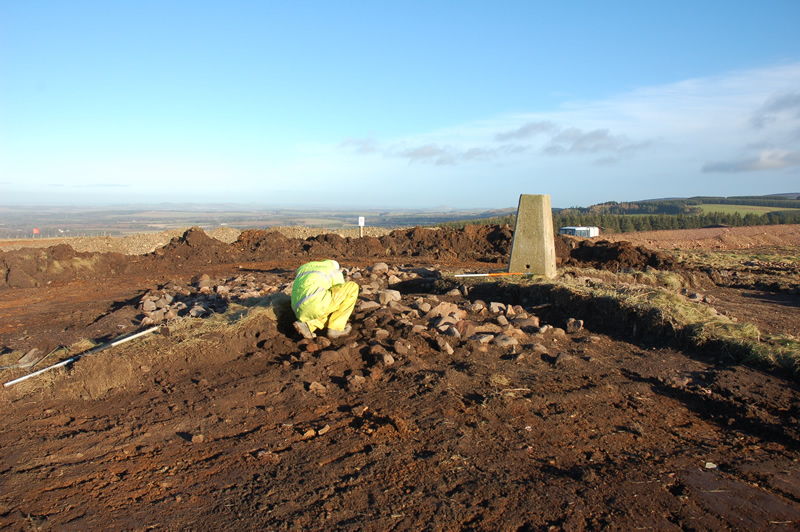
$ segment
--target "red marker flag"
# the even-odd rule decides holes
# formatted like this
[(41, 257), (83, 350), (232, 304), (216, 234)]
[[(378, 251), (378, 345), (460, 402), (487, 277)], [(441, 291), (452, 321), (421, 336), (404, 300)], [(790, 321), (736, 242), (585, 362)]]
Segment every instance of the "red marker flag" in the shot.
[(40, 232), (38, 228), (33, 228), (33, 234), (40, 234)]

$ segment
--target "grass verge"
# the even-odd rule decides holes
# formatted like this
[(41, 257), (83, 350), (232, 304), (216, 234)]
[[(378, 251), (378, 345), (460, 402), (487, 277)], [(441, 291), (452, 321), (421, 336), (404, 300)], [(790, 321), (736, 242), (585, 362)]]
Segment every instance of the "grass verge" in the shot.
[[(738, 323), (723, 315), (707, 304), (694, 302), (676, 291), (680, 287), (674, 277), (665, 278), (658, 274), (615, 276), (609, 277), (608, 273), (595, 270), (563, 271), (557, 280), (536, 279), (504, 280), (496, 281), (492, 292), (504, 292), (503, 296), (523, 304), (550, 303), (548, 318), (557, 321), (572, 317), (583, 319), (604, 331), (622, 333), (636, 337), (646, 336), (671, 340), (717, 356), (723, 361), (741, 363), (764, 369), (778, 368), (789, 372), (796, 380), (800, 375), (800, 339), (789, 335), (770, 335), (761, 333), (755, 325), (748, 323)], [(647, 282), (654, 276), (658, 283)], [(647, 284), (637, 283), (636, 279), (645, 280)]]

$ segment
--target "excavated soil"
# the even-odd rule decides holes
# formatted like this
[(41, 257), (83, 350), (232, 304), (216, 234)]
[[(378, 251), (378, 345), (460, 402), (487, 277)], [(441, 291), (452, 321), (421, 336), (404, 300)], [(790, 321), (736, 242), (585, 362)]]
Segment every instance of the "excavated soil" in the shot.
[[(2, 370), (4, 383), (54, 363), (87, 339), (99, 344), (158, 324), (157, 332), (84, 356), (75, 362), (0, 390), (0, 526), (13, 530), (201, 530), (230, 528), (252, 530), (634, 530), (790, 530), (800, 528), (800, 390), (791, 375), (734, 364), (725, 352), (690, 350), (662, 332), (595, 302), (581, 303), (545, 291), (476, 277), (461, 283), (452, 273), (498, 271), (506, 267), (514, 232), (507, 226), (469, 226), (463, 230), (416, 228), (360, 238), (329, 233), (295, 239), (282, 232), (247, 231), (223, 241), (194, 228), (141, 255), (79, 251), (68, 245), (0, 251), (0, 352), (6, 365), (34, 349), (49, 356), (32, 368)], [(556, 238), (560, 275), (574, 275), (575, 268), (597, 268), (611, 278), (627, 272), (670, 271), (692, 286), (692, 293), (724, 313), (770, 334), (800, 335), (799, 264), (745, 264), (725, 270), (683, 264), (670, 249), (682, 249), (668, 233), (666, 243)], [(347, 338), (303, 340), (294, 331), (284, 303), (296, 268), (306, 260), (336, 258), (362, 290)], [(750, 237), (727, 229), (727, 242), (738, 249), (761, 246), (797, 246), (795, 230), (765, 239), (769, 227)]]

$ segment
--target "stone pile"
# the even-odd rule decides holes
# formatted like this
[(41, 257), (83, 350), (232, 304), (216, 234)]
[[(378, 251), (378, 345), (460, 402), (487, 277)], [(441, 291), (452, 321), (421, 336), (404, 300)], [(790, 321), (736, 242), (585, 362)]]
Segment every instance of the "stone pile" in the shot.
[(158, 324), (181, 317), (203, 318), (215, 313), (222, 312), (227, 308), (230, 301), (239, 301), (254, 298), (262, 298), (272, 293), (283, 291), (290, 294), (291, 283), (276, 277), (267, 282), (258, 282), (253, 274), (248, 274), (221, 280), (213, 280), (205, 273), (188, 285), (180, 281), (170, 281), (159, 289), (150, 291), (141, 298), (138, 308), (143, 316), (141, 326)]
[[(370, 346), (369, 352), (376, 363), (386, 366), (393, 364), (397, 359), (419, 351), (426, 346), (418, 342), (421, 338), (443, 353), (453, 354), (456, 348), (465, 348), (471, 351), (487, 352), (492, 349), (511, 354), (520, 359), (522, 350), (530, 350), (540, 356), (548, 351), (539, 342), (547, 335), (566, 338), (567, 334), (576, 334), (583, 330), (583, 320), (569, 319), (565, 329), (540, 324), (540, 319), (530, 311), (519, 305), (511, 305), (501, 302), (464, 299), (469, 293), (468, 287), (463, 285), (444, 294), (404, 295), (395, 287), (403, 282), (423, 278), (432, 280), (442, 277), (436, 270), (421, 268), (411, 269), (393, 268), (379, 262), (366, 270), (353, 269), (348, 272), (348, 277), (362, 285), (353, 321), (362, 324), (362, 336), (366, 337)], [(303, 341), (312, 352), (317, 347), (324, 349), (328, 346), (314, 346), (314, 341)]]
[[(403, 294), (404, 283), (416, 280), (415, 286), (433, 286), (442, 274), (430, 268), (390, 267), (385, 263), (377, 263), (369, 268), (344, 269), (345, 278), (360, 284), (359, 298), (351, 321), (355, 330), (366, 340), (369, 354), (378, 365), (389, 366), (406, 356), (423, 351), (429, 347), (448, 354), (459, 348), (486, 353), (491, 349), (520, 358), (523, 350), (542, 355), (547, 351), (540, 343), (546, 333), (556, 339), (583, 331), (583, 321), (570, 318), (564, 329), (541, 324), (539, 318), (529, 309), (496, 301), (469, 300), (469, 287), (462, 285), (443, 294)], [(206, 274), (197, 278), (189, 285), (173, 280), (160, 289), (148, 292), (140, 301), (139, 308), (143, 315), (142, 325), (157, 324), (183, 316), (202, 318), (225, 310), (230, 302), (264, 297), (278, 292), (289, 295), (294, 274), (264, 274), (258, 279), (252, 273), (215, 281)], [(330, 348), (331, 342), (323, 337), (310, 340), (300, 340), (299, 344), (308, 353)]]

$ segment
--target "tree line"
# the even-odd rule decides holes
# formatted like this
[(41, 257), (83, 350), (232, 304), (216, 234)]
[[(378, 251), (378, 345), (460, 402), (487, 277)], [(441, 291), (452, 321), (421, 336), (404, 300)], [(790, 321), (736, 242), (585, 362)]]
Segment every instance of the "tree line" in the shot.
[[(760, 215), (749, 213), (743, 216), (739, 213), (677, 214), (634, 215), (600, 214), (578, 211), (574, 209), (566, 209), (553, 213), (553, 225), (556, 232), (560, 227), (575, 226), (597, 226), (605, 234), (658, 230), (694, 229), (718, 225), (739, 227), (744, 226), (787, 224), (800, 224), (800, 211), (776, 211)], [(455, 221), (436, 225), (460, 229), (467, 225), (482, 224), (515, 226), (516, 216), (513, 214), (501, 217)]]
[[(800, 194), (784, 194), (782, 195), (726, 197), (704, 197), (678, 198), (619, 203), (612, 201), (585, 207), (574, 207), (553, 211), (553, 224), (556, 231), (561, 227), (576, 226), (598, 226), (603, 233), (619, 233), (656, 230), (694, 229), (717, 225), (734, 226), (750, 226), (800, 223), (800, 210), (779, 210), (784, 209), (800, 209)], [(704, 213), (701, 204), (716, 204), (743, 205), (780, 208), (765, 214), (749, 213), (743, 215), (739, 212), (729, 213), (714, 212)], [(499, 217), (456, 221), (440, 224), (448, 227), (461, 228), (469, 224), (480, 224), (515, 225), (515, 214)]]
[(600, 227), (603, 233), (618, 233), (657, 230), (694, 229), (715, 225), (740, 226), (772, 225), (779, 224), (800, 224), (800, 211), (776, 211), (760, 215), (749, 213), (743, 216), (739, 213), (715, 213), (687, 215), (683, 214), (669, 215), (665, 214), (647, 215), (626, 215), (582, 213), (571, 210), (565, 210), (553, 214), (553, 224), (555, 229), (567, 226), (595, 226)]

